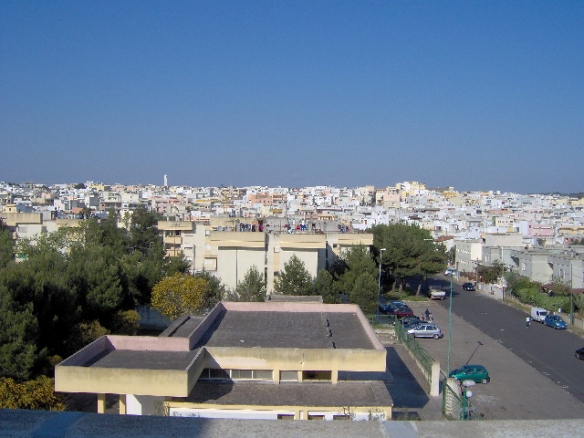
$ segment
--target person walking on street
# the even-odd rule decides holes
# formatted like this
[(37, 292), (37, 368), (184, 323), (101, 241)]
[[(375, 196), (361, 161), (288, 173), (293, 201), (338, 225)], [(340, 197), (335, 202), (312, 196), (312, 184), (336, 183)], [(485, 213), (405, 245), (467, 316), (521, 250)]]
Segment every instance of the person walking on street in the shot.
[(526, 327), (530, 327), (530, 323), (531, 319), (528, 315), (526, 318)]
[(428, 309), (426, 309), (424, 313), (426, 318), (426, 321), (430, 321), (429, 320), (430, 313)]

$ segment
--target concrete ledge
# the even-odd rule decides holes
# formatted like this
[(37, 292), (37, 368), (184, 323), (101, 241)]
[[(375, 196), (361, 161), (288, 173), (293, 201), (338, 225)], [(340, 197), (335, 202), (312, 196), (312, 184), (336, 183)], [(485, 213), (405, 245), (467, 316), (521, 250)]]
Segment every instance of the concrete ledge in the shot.
[(11, 410), (0, 410), (0, 430), (3, 436), (34, 437), (85, 437), (89, 438), (141, 436), (159, 437), (196, 436), (202, 438), (277, 436), (281, 438), (298, 438), (299, 436), (311, 438), (365, 437), (378, 438), (396, 437), (419, 438), (465, 438), (469, 436), (503, 438), (511, 437), (518, 438), (538, 436), (552, 436), (556, 438), (564, 438), (582, 436), (584, 429), (584, 420), (487, 421), (451, 422), (397, 422), (306, 421), (217, 420), (194, 418), (171, 418), (167, 417), (102, 415), (85, 413)]

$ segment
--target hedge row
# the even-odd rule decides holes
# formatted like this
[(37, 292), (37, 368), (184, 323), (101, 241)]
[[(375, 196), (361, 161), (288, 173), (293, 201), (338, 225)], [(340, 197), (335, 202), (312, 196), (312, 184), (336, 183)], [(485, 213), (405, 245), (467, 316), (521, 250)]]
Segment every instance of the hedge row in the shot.
[(518, 281), (517, 284), (514, 284), (511, 290), (511, 294), (519, 299), (522, 303), (531, 305), (535, 307), (541, 307), (551, 311), (556, 311), (560, 309), (564, 312), (570, 312), (570, 296), (548, 296), (546, 293), (540, 292), (539, 285), (530, 282)]

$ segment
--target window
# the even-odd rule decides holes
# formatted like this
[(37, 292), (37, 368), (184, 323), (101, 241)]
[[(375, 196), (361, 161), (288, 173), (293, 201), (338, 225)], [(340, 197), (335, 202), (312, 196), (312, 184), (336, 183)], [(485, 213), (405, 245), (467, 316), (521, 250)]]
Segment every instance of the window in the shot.
[(252, 378), (252, 370), (231, 370), (231, 378), (234, 380), (251, 380)]
[(204, 369), (200, 375), (200, 379), (232, 380), (256, 380), (273, 381), (272, 370), (251, 370), (229, 369)]
[(303, 371), (303, 381), (331, 381), (332, 374), (331, 371)]
[(211, 271), (216, 271), (217, 269), (217, 259), (215, 258), (205, 258), (204, 261), (204, 270)]
[(285, 381), (283, 382), (290, 381), (298, 381), (298, 372), (296, 371), (281, 371), (280, 374), (280, 381)]
[(278, 414), (277, 417), (278, 420), (294, 420), (294, 415), (292, 414)]
[(253, 370), (252, 374), (252, 378), (255, 380), (265, 380), (272, 381), (273, 379), (273, 375), (272, 370)]
[(230, 379), (230, 374), (229, 376), (228, 370), (216, 369), (210, 369), (209, 376), (210, 379), (222, 379), (220, 380)]

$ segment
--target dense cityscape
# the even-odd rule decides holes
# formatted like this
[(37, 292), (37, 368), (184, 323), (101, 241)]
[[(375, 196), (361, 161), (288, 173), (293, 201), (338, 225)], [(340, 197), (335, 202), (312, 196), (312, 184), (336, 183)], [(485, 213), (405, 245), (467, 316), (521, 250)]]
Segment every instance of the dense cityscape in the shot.
[[(470, 396), (454, 395), (457, 385), (440, 388), (440, 374), (458, 375), (449, 365), (465, 348), (450, 349), (451, 341), (462, 335), (451, 328), (453, 314), (434, 302), (444, 299), (459, 313), (470, 296), (453, 296), (455, 290), (473, 291), (495, 303), (520, 303), (536, 322), (555, 323), (554, 317), (574, 334), (584, 331), (581, 311), (584, 307), (584, 198), (563, 195), (457, 191), (453, 188), (429, 188), (419, 182), (402, 182), (388, 187), (202, 187), (170, 186), (166, 174), (161, 185), (127, 185), (89, 182), (57, 185), (1, 183), (0, 225), (14, 246), (3, 240), (3, 249), (13, 248), (12, 262), (4, 256), (3, 290), (12, 294), (14, 305), (4, 299), (4, 319), (15, 322), (23, 343), (7, 342), (2, 373), (15, 395), (4, 407), (18, 407), (84, 410), (77, 397), (62, 398), (64, 393), (97, 393), (97, 405), (90, 401), (89, 412), (111, 412), (139, 415), (160, 415), (165, 409), (173, 416), (273, 419), (410, 419), (434, 420), (441, 418), (470, 419)], [(425, 353), (437, 359), (426, 374), (430, 402), (411, 419), (408, 404), (395, 402), (404, 396), (385, 382), (391, 375), (391, 367), (385, 364), (385, 349), (425, 335), (424, 320), (431, 338), (448, 337), (447, 356), (441, 343), (424, 345)], [(303, 357), (333, 342), (328, 366), (314, 357), (309, 372), (279, 358), (266, 368), (242, 369), (229, 351), (238, 342), (251, 342), (269, 351), (273, 347), (302, 348)], [(146, 374), (136, 383), (130, 375), (140, 376), (158, 360), (146, 350), (166, 350), (183, 335), (191, 346), (184, 347), (201, 372), (194, 390), (190, 384), (187, 391), (163, 373), (173, 360), (168, 354), (157, 378), (166, 382), (161, 390), (151, 381), (144, 397)], [(253, 405), (242, 402), (260, 381), (279, 383), (279, 389), (306, 391), (305, 385), (328, 382), (334, 386), (318, 387), (319, 395), (303, 396), (303, 403), (320, 407), (315, 411), (300, 407), (291, 411), (276, 407), (290, 395), (257, 396)], [(29, 293), (34, 295), (33, 315), (63, 299), (70, 300), (62, 316), (27, 326), (16, 303), (26, 304)], [(348, 377), (351, 370), (383, 373), (382, 381), (361, 382), (360, 390), (376, 392), (376, 398), (355, 403), (356, 380)], [(45, 399), (25, 402), (16, 395), (35, 384), (48, 394)], [(484, 419), (509, 419), (480, 402), (480, 396), (472, 400)], [(218, 370), (190, 348), (199, 344), (222, 365)], [(324, 324), (325, 339), (318, 341), (311, 327), (317, 314)], [(222, 378), (238, 384), (230, 397), (220, 397)], [(55, 394), (41, 369), (55, 364)], [(155, 321), (163, 332), (156, 337), (143, 336), (146, 325)], [(345, 319), (355, 304), (370, 321)], [(497, 364), (485, 359), (491, 373), (476, 378), (484, 383), (497, 375)], [(168, 297), (168, 290), (188, 290), (180, 305)], [(217, 320), (222, 322), (197, 342), (196, 332)], [(293, 328), (294, 340), (277, 343), (269, 339), (288, 337), (285, 327)], [(560, 390), (581, 398), (575, 383)], [(116, 353), (98, 352), (106, 338)], [(433, 412), (431, 397), (443, 398), (443, 406)], [(77, 358), (97, 354), (90, 368)], [(125, 336), (136, 337), (129, 351), (121, 340)], [(550, 409), (534, 418), (559, 418)], [(399, 318), (388, 338), (385, 324)], [(265, 312), (268, 308), (281, 324), (275, 325)], [(257, 332), (256, 324), (272, 337), (265, 338)], [(76, 368), (92, 372), (80, 379)], [(55, 283), (53, 269), (65, 274)], [(526, 418), (510, 407), (512, 418)], [(123, 376), (124, 384), (106, 384)], [(10, 330), (5, 325), (3, 339), (10, 339)], [(477, 302), (467, 304), (475, 316)], [(104, 394), (121, 394), (112, 402)], [(360, 338), (338, 337), (339, 331)], [(350, 410), (326, 406), (353, 405)], [(40, 336), (29, 336), (35, 326)], [(206, 397), (222, 401), (211, 405)], [(462, 396), (458, 409), (451, 405)], [(253, 301), (254, 307), (239, 307)], [(22, 284), (13, 283), (18, 274)], [(236, 331), (240, 340), (230, 339)]]
[(316, 0), (310, 2), (209, 0), (39, 1), (0, 1), (0, 430), (0, 437), (131, 437), (427, 438), (584, 436), (584, 192), (582, 174), (584, 127), (584, 1), (511, 2), (502, 0), (464, 2)]

